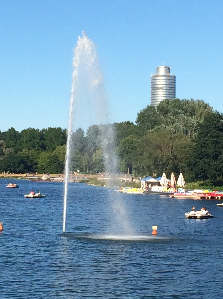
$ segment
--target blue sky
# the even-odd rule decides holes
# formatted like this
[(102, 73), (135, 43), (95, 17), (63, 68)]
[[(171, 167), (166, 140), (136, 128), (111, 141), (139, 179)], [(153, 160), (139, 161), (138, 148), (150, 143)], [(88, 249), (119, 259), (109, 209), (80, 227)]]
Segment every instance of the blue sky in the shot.
[(58, 127), (67, 128), (72, 74), (72, 66), (73, 50), (82, 31), (96, 44), (101, 67), (105, 80), (105, 88), (110, 107), (111, 122), (120, 122), (129, 120), (135, 122), (138, 112), (150, 104), (150, 74), (156, 71), (155, 67), (163, 64), (171, 66), (171, 73), (176, 74), (176, 96), (181, 99), (200, 99), (208, 103), (216, 110), (223, 112), (222, 86), (223, 48), (223, 1), (219, 0), (108, 0), (8, 0), (1, 0), (0, 6), (0, 130), (5, 131), (12, 127), (19, 131), (30, 127), (38, 129), (50, 127)]

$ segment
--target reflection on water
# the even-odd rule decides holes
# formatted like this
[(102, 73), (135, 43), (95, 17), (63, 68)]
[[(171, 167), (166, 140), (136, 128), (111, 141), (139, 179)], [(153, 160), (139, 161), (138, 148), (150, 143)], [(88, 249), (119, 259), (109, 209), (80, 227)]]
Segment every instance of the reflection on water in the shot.
[[(67, 229), (70, 233), (62, 234), (63, 212), (63, 187), (62, 183), (16, 181), (19, 185), (18, 189), (10, 190), (5, 187), (10, 181), (1, 179), (0, 184), (1, 199), (0, 204), (0, 221), (4, 221), (4, 230), (0, 235), (0, 266), (1, 270), (0, 289), (0, 299), (20, 298), (142, 298), (223, 298), (222, 278), (223, 264), (223, 232), (222, 217), (223, 209), (216, 206), (217, 201), (207, 201), (179, 200), (156, 196), (124, 195), (122, 200), (126, 206), (136, 233), (132, 235), (120, 235), (116, 229), (116, 223), (113, 219), (113, 211), (107, 196), (108, 189), (88, 186), (81, 184), (71, 184), (68, 201), (67, 220)], [(216, 218), (204, 220), (185, 219), (184, 213), (193, 207), (200, 208), (205, 205)], [(32, 189), (40, 191), (48, 197), (39, 199), (27, 199), (23, 196)], [(151, 235), (153, 225), (158, 225), (158, 236)]]
[(73, 239), (83, 239), (102, 240), (121, 241), (139, 241), (152, 242), (165, 241), (169, 240), (170, 241), (176, 239), (173, 237), (162, 236), (142, 235), (117, 235), (97, 234), (80, 234), (68, 233), (64, 233), (59, 236), (62, 236)]

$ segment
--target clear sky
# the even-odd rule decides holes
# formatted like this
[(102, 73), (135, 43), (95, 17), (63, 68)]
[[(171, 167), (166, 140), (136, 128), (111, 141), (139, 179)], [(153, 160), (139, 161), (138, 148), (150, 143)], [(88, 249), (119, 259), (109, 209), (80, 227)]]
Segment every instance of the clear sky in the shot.
[(105, 80), (105, 88), (110, 107), (112, 122), (130, 121), (135, 122), (138, 112), (150, 104), (150, 74), (156, 71), (155, 67), (163, 64), (171, 66), (171, 73), (176, 74), (176, 96), (181, 99), (200, 99), (208, 103), (216, 110), (223, 112), (222, 74), (223, 64), (223, 0), (75, 0), (1, 0), (0, 5), (0, 130), (5, 131), (12, 127), (19, 131), (30, 127), (38, 129), (53, 127), (67, 128), (72, 74), (72, 66), (73, 50), (82, 31), (96, 44), (101, 67)]

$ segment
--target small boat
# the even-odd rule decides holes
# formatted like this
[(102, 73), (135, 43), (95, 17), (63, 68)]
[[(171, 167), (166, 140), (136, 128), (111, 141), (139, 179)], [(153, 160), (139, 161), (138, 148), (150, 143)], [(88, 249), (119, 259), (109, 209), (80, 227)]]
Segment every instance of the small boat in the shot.
[(7, 188), (18, 188), (20, 187), (16, 184), (9, 183), (6, 187)]
[(144, 191), (140, 188), (131, 188), (125, 187), (127, 188), (123, 187), (125, 188), (121, 188), (117, 190), (114, 191), (122, 193), (135, 194), (144, 194)]
[(142, 189), (138, 188), (125, 188), (123, 191), (123, 193), (132, 194), (143, 194), (144, 192)]
[(193, 213), (189, 212), (185, 213), (185, 217), (188, 219), (204, 219), (213, 218), (213, 215), (208, 212), (205, 214), (204, 214), (199, 211)]
[(47, 196), (45, 195), (43, 195), (39, 193), (35, 193), (37, 194), (27, 194), (23, 196), (26, 198), (43, 198)]
[(201, 195), (196, 193), (188, 192), (177, 192), (172, 195), (169, 196), (171, 197), (181, 199), (201, 199)]
[(217, 204), (217, 206), (222, 207), (223, 207), (223, 203), (219, 204)]
[(148, 194), (161, 195), (172, 195), (175, 193), (171, 192), (159, 191), (146, 190), (145, 189), (144, 194)]

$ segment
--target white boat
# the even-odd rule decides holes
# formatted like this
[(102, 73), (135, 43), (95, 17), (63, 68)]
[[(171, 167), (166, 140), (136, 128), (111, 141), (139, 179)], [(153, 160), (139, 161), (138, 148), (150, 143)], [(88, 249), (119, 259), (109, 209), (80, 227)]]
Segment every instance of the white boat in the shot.
[(18, 188), (20, 187), (16, 184), (9, 183), (6, 187), (7, 188)]
[(205, 214), (199, 211), (195, 212), (189, 212), (185, 213), (185, 217), (188, 219), (204, 219), (213, 218), (213, 215), (208, 212)]
[(222, 207), (223, 207), (223, 203), (219, 204), (217, 204), (217, 206)]
[(27, 194), (23, 196), (26, 198), (43, 198), (47, 196), (45, 195), (43, 195), (39, 193), (35, 193), (37, 194)]

